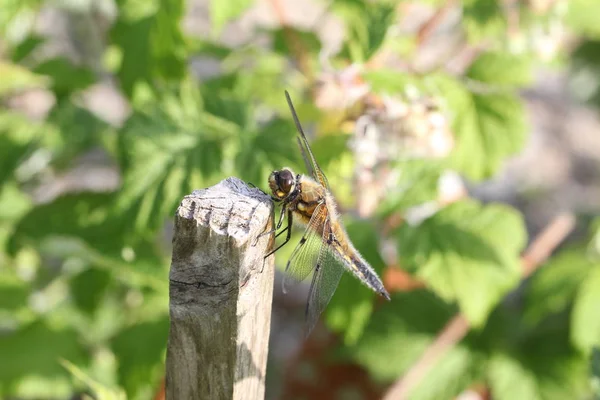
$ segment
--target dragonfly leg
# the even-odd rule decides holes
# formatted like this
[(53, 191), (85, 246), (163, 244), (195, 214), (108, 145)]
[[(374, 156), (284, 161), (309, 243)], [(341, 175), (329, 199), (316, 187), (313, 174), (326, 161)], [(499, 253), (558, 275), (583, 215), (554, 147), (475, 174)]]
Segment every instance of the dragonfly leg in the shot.
[[(281, 227), (283, 220), (283, 216), (285, 215), (286, 205), (282, 203), (282, 208), (278, 222), (275, 228), (268, 231), (265, 231), (258, 235), (255, 239), (253, 243), (253, 246), (255, 246), (259, 239), (264, 236), (269, 235), (275, 232)], [(279, 236), (282, 232), (281, 232), (275, 237)]]
[(287, 231), (287, 234), (285, 239), (283, 243), (282, 243), (276, 248), (263, 257), (266, 258), (273, 254), (282, 247), (289, 242), (289, 241), (291, 237), (291, 228), (293, 221), (293, 216), (291, 211), (288, 211), (287, 216), (288, 214), (288, 223), (284, 230), (280, 232), (277, 236), (278, 236), (285, 231)]

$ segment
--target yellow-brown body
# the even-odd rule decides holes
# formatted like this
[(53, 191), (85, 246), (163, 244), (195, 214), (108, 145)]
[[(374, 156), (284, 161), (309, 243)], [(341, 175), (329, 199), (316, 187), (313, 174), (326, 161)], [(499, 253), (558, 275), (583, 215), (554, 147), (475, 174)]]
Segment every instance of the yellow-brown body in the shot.
[[(339, 218), (335, 201), (330, 192), (324, 187), (311, 178), (305, 175), (295, 175), (287, 168), (280, 171), (290, 171), (295, 181), (286, 193), (277, 184), (273, 173), (269, 180), (273, 195), (286, 203), (287, 209), (294, 214), (294, 220), (305, 227), (310, 223), (310, 229), (314, 230), (324, 241), (336, 258), (338, 258), (347, 270), (351, 272), (367, 285), (377, 292), (381, 292), (383, 287), (376, 274), (353, 246)], [(318, 211), (318, 220), (310, 222), (313, 216)]]

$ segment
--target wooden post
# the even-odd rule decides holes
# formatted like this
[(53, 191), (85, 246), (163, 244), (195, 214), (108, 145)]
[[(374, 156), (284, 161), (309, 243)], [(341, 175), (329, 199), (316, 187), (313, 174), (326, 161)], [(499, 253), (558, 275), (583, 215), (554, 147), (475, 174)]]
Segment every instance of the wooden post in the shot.
[(269, 335), (274, 272), (274, 258), (263, 259), (273, 239), (273, 235), (265, 235), (256, 242), (256, 237), (265, 230), (272, 229), (272, 203), (269, 196), (236, 178), (229, 178), (212, 187), (196, 191), (184, 198), (176, 213), (172, 261), (170, 272), (170, 322), (166, 366), (166, 396), (167, 400), (226, 399), (260, 399), (264, 397), (265, 376)]

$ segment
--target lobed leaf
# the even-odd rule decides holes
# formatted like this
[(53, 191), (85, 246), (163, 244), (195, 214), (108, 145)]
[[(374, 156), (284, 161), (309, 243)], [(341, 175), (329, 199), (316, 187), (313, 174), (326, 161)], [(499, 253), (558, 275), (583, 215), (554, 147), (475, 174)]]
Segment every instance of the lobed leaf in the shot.
[(452, 116), (452, 128), (456, 142), (456, 146), (451, 155), (451, 162), (454, 167), (469, 178), (475, 180), (482, 180), (495, 174), (507, 157), (516, 153), (523, 147), (526, 136), (526, 127), (525, 112), (521, 101), (517, 94), (497, 92), (471, 92), (463, 84), (445, 77), (438, 76), (433, 78), (447, 104)]
[(139, 11), (135, 6), (139, 6), (140, 2), (126, 1), (122, 8), (128, 7), (131, 12), (123, 12), (111, 30), (110, 34), (111, 42), (121, 50), (122, 58), (117, 74), (122, 88), (127, 96), (132, 99), (134, 95), (134, 90), (139, 83), (147, 83), (152, 89), (158, 84), (181, 80), (186, 75), (186, 46), (180, 24), (184, 11), (184, 2), (180, 0), (158, 0), (149, 3)]
[(469, 200), (455, 203), (445, 208), (415, 228), (404, 224), (396, 233), (401, 265), (412, 271), (441, 297), (449, 301), (456, 301), (467, 318), (475, 327), (481, 327), (485, 322), (488, 315), (502, 297), (518, 283), (520, 275), (520, 267), (519, 254), (525, 244), (526, 234), (521, 216), (509, 207), (498, 205), (481, 206), (477, 202)]

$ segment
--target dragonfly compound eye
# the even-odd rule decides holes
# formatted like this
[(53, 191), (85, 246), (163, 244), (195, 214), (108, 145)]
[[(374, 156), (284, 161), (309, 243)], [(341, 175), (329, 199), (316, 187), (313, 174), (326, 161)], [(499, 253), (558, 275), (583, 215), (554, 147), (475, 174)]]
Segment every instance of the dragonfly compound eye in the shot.
[(286, 193), (290, 192), (292, 189), (293, 183), (294, 185), (293, 175), (290, 170), (285, 169), (279, 172), (278, 183), (280, 189)]

